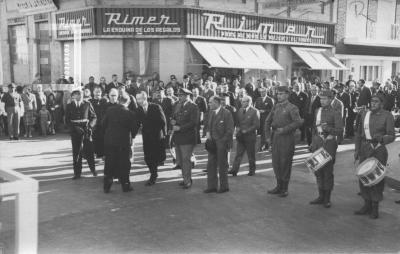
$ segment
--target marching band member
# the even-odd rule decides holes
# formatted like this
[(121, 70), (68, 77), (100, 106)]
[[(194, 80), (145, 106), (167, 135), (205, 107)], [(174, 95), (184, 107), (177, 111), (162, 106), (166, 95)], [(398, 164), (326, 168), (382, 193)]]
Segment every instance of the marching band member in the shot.
[(334, 179), (333, 172), (337, 147), (338, 147), (337, 137), (342, 134), (343, 124), (341, 114), (332, 107), (333, 93), (329, 90), (322, 90), (319, 95), (322, 108), (321, 106), (316, 112), (314, 127), (314, 135), (311, 147), (311, 151), (313, 152), (322, 147), (332, 156), (332, 160), (330, 161), (321, 168), (315, 172), (318, 187), (319, 197), (309, 203), (312, 204), (322, 204), (327, 208), (331, 207), (330, 198), (334, 183)]
[[(73, 180), (79, 179), (81, 176), (82, 166), (82, 162), (83, 150), (87, 150), (85, 156), (91, 171), (94, 176), (98, 176), (95, 169), (94, 153), (93, 149), (84, 149), (84, 146), (87, 146), (88, 140), (91, 140), (92, 131), (95, 126), (97, 118), (94, 110), (90, 102), (84, 101), (82, 99), (82, 90), (74, 90), (71, 94), (72, 101), (67, 106), (65, 115), (66, 123), (70, 128), (70, 132), (72, 144), (73, 160), (74, 175)], [(92, 148), (90, 145), (87, 147)]]
[(273, 189), (268, 191), (269, 194), (277, 194), (281, 197), (286, 197), (288, 194), (288, 186), (290, 178), (293, 158), (295, 149), (295, 132), (304, 122), (300, 116), (298, 107), (288, 101), (289, 95), (289, 90), (287, 86), (277, 86), (277, 103), (273, 108), (266, 120), (265, 127), (267, 141), (270, 145), (272, 139), (272, 164), (277, 182), (277, 186)]
[[(395, 138), (394, 121), (393, 115), (389, 112), (383, 109), (384, 101), (384, 96), (381, 94), (376, 94), (372, 96), (371, 103), (371, 111), (366, 111), (361, 114), (361, 121), (356, 132), (354, 160), (359, 160), (360, 163), (364, 161), (368, 158), (374, 157), (381, 163), (386, 166), (388, 158), (388, 152), (385, 145), (393, 142)], [(378, 218), (379, 202), (383, 200), (384, 180), (375, 185), (368, 187), (364, 186), (359, 180), (359, 185), (362, 197), (364, 200), (364, 206), (359, 210), (354, 212), (357, 215), (362, 215), (369, 214), (372, 219)]]

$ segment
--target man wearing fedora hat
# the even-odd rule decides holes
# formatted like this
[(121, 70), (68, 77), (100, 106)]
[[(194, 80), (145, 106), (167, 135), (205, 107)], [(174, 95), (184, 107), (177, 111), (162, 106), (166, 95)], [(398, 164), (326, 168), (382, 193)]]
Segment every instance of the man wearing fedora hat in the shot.
[(192, 93), (188, 90), (184, 88), (181, 88), (178, 93), (179, 97), (179, 101), (175, 106), (174, 111), (171, 122), (173, 133), (173, 139), (176, 146), (176, 154), (177, 164), (181, 166), (182, 170), (183, 181), (179, 184), (185, 189), (191, 188), (192, 183), (191, 174), (192, 166), (191, 157), (195, 146), (197, 142), (196, 135), (196, 129), (198, 125), (199, 117), (198, 118), (199, 112), (197, 105), (191, 101), (190, 96)]
[(8, 125), (8, 130), (10, 138), (10, 140), (18, 140), (19, 138), (19, 132), (20, 120), (22, 111), (23, 103), (22, 99), (20, 95), (16, 90), (16, 85), (12, 83), (8, 85), (8, 93), (4, 94), (1, 100), (4, 102), (7, 115)]

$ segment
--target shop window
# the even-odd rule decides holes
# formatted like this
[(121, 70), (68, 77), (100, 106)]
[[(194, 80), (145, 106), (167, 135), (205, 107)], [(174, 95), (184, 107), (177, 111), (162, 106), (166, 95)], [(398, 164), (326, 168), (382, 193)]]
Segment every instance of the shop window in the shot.
[(400, 0), (396, 0), (396, 4), (395, 19), (395, 24), (399, 24), (400, 26)]
[(149, 43), (149, 58), (148, 67), (146, 71), (146, 74), (150, 75), (155, 72), (159, 72), (159, 63), (160, 59), (159, 44), (159, 40), (151, 40)]
[(364, 79), (366, 81), (371, 82), (377, 79), (379, 79), (379, 75), (380, 67), (378, 66), (360, 66), (360, 79)]
[(9, 29), (10, 46), (11, 62), (13, 64), (28, 64), (28, 48), (27, 35), (26, 26), (24, 25), (16, 25), (14, 26), (10, 26)]
[(41, 23), (36, 23), (36, 30), (38, 41), (38, 48), (37, 52), (38, 52), (37, 58), (39, 68), (39, 72), (41, 79), (43, 83), (50, 83), (51, 79), (51, 75), (50, 52), (50, 44), (49, 27), (48, 22), (39, 22)]
[(9, 26), (9, 38), (10, 52), (11, 74), (11, 80), (16, 83), (25, 84), (29, 83), (29, 78), (28, 52), (27, 31), (26, 25), (15, 25), (13, 26)]

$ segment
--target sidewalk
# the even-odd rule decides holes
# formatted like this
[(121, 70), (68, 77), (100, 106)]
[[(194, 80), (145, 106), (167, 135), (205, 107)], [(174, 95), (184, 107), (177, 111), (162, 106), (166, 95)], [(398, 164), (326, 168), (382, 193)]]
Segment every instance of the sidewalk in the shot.
[[(333, 206), (329, 209), (307, 204), (316, 194), (315, 181), (301, 161), (308, 156), (306, 147), (297, 146), (289, 195), (285, 200), (265, 193), (275, 185), (269, 152), (257, 154), (257, 172), (255, 177), (247, 177), (247, 165), (244, 164), (238, 177), (229, 177), (230, 192), (223, 194), (203, 194), (206, 184), (205, 167), (207, 160), (203, 145), (196, 146), (198, 164), (194, 170), (194, 184), (191, 190), (183, 190), (176, 185), (180, 179), (180, 171), (171, 170), (171, 159), (161, 169), (159, 181), (154, 187), (147, 187), (143, 184), (148, 178), (148, 172), (143, 160), (140, 138), (136, 141), (135, 160), (131, 175), (134, 191), (130, 193), (122, 193), (119, 185), (114, 183), (111, 194), (102, 193), (102, 163), (98, 167), (100, 177), (91, 177), (86, 164), (84, 170), (86, 177), (78, 181), (69, 180), (72, 175), (70, 141), (67, 135), (59, 135), (35, 140), (23, 140), (16, 142), (0, 141), (0, 168), (11, 168), (40, 180), (39, 213), (39, 253), (156, 253), (221, 252), (225, 253), (260, 252), (400, 252), (400, 246), (400, 206), (392, 202), (400, 197), (400, 193), (387, 189), (381, 207), (381, 219), (371, 220), (367, 217), (354, 216), (352, 212), (362, 206), (362, 199), (357, 195), (358, 185), (354, 173), (352, 145), (341, 146), (335, 167), (335, 188), (332, 195)], [(0, 220), (2, 224), (0, 243), (4, 243), (7, 253), (12, 253), (14, 246), (14, 200), (8, 198), (0, 204)], [(393, 176), (400, 180), (399, 159), (400, 141), (390, 145), (390, 164), (396, 172)]]

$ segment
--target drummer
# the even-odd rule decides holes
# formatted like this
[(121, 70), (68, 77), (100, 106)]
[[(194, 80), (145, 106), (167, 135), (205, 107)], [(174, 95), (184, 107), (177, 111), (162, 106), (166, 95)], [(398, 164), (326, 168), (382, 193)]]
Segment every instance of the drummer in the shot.
[(315, 172), (318, 188), (319, 196), (314, 200), (309, 203), (313, 205), (320, 204), (327, 208), (331, 207), (331, 203), (330, 198), (334, 183), (334, 177), (333, 172), (337, 147), (338, 147), (337, 140), (337, 136), (341, 134), (343, 126), (343, 124), (340, 112), (334, 110), (331, 104), (334, 96), (331, 90), (322, 90), (319, 95), (321, 104), (321, 107), (317, 109), (315, 118), (311, 148), (313, 152), (322, 147), (332, 156), (332, 160)]
[[(383, 109), (384, 101), (385, 99), (383, 94), (374, 94), (371, 99), (371, 110), (364, 112), (361, 116), (361, 122), (356, 131), (355, 144), (355, 152), (354, 156), (355, 160), (359, 160), (360, 163), (367, 159), (372, 157), (377, 159), (381, 163), (386, 166), (388, 158), (388, 152), (385, 145), (393, 142), (395, 138), (394, 121), (393, 115), (389, 112)], [(364, 186), (359, 180), (359, 185), (362, 197), (364, 200), (364, 206), (359, 210), (354, 212), (357, 215), (364, 215), (369, 214), (372, 219), (378, 218), (379, 214), (379, 202), (383, 200), (384, 180), (375, 185), (368, 187)]]

